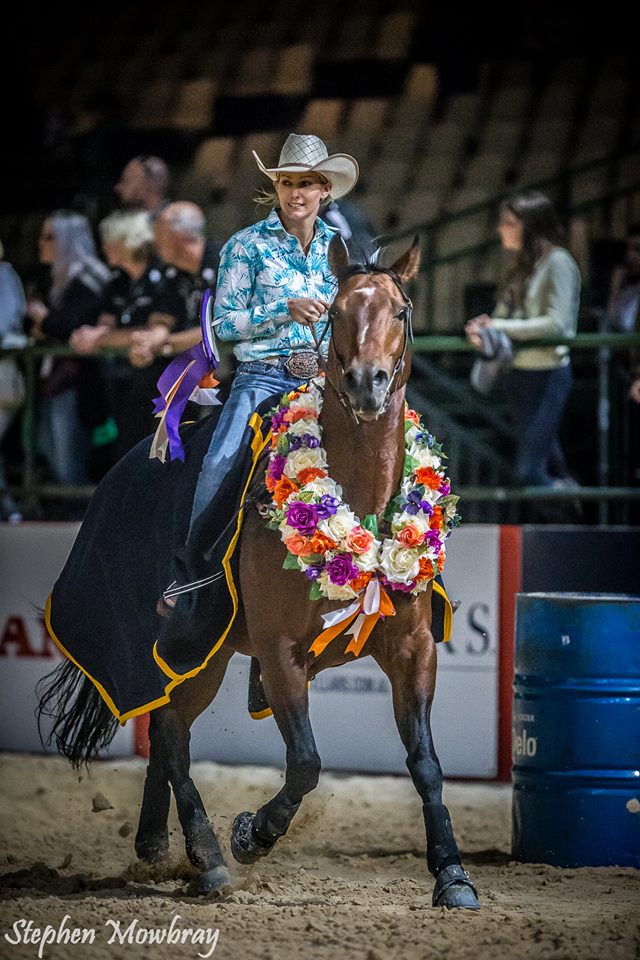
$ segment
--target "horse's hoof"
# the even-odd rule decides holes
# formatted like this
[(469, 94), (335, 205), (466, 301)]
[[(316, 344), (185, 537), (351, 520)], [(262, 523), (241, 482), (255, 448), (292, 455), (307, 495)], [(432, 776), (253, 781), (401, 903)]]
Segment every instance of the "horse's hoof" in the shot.
[(226, 866), (222, 865), (207, 871), (200, 873), (196, 881), (195, 888), (196, 895), (201, 896), (220, 897), (225, 896), (231, 892), (233, 888), (230, 874)]
[(231, 837), (231, 850), (235, 859), (242, 864), (250, 864), (267, 855), (271, 850), (275, 842), (267, 845), (259, 841), (253, 830), (253, 823), (255, 815), (246, 811), (237, 815), (232, 826)]
[(153, 864), (166, 858), (169, 851), (169, 843), (168, 834), (160, 835), (136, 838), (135, 845), (136, 856), (144, 863)]
[(467, 871), (460, 864), (453, 864), (444, 868), (438, 875), (433, 894), (433, 906), (445, 907), (449, 909), (458, 908), (479, 909), (479, 903), (477, 897), (477, 891)]

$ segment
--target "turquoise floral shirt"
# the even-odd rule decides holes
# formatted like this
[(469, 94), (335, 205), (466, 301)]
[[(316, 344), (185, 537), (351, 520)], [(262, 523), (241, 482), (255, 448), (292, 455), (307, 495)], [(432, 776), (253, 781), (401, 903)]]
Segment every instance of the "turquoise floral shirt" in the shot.
[[(233, 352), (239, 361), (250, 361), (303, 349), (313, 349), (314, 341), (309, 327), (295, 322), (289, 314), (287, 303), (289, 298), (311, 298), (333, 302), (337, 289), (337, 281), (330, 270), (327, 255), (329, 242), (337, 231), (318, 217), (315, 223), (315, 234), (306, 257), (298, 240), (284, 229), (277, 212), (273, 210), (267, 218), (234, 234), (226, 243), (221, 251), (213, 315), (213, 330), (220, 340), (237, 341)], [(325, 325), (320, 320), (316, 325), (316, 335), (321, 336)]]

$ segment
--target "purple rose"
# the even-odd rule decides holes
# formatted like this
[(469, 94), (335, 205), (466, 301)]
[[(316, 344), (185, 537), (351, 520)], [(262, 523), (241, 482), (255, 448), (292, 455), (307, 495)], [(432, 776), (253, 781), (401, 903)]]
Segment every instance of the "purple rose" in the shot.
[(310, 536), (315, 532), (318, 521), (318, 513), (316, 505), (312, 504), (308, 504), (300, 501), (297, 501), (287, 506), (286, 515), (287, 524), (293, 527), (305, 536)]
[(321, 496), (320, 502), (317, 505), (317, 511), (319, 519), (327, 519), (336, 513), (340, 502), (338, 499), (326, 494)]
[(305, 575), (309, 580), (314, 581), (319, 577), (325, 565), (312, 565), (307, 567), (304, 571)]
[(271, 458), (269, 470), (270, 475), (274, 480), (278, 480), (282, 476), (286, 462), (286, 457), (279, 454), (276, 454)]
[(382, 584), (394, 590), (409, 593), (416, 587), (416, 579), (407, 584), (390, 581), (385, 575), (381, 579)]
[(356, 579), (359, 575), (359, 570), (353, 563), (347, 554), (337, 554), (327, 567), (328, 577), (334, 585), (343, 586), (351, 580)]

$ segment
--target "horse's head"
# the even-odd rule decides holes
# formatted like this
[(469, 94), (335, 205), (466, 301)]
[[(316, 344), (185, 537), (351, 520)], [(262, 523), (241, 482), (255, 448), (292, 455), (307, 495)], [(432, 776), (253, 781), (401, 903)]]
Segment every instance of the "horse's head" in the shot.
[(328, 379), (359, 420), (374, 421), (384, 410), (392, 393), (404, 385), (409, 377), (410, 364), (407, 349), (411, 333), (411, 303), (404, 290), (404, 284), (415, 276), (419, 267), (420, 254), (418, 240), (389, 269), (372, 264), (351, 264), (343, 241), (339, 237), (332, 240), (329, 250), (329, 263), (340, 284), (330, 311), (332, 333), (328, 367)]

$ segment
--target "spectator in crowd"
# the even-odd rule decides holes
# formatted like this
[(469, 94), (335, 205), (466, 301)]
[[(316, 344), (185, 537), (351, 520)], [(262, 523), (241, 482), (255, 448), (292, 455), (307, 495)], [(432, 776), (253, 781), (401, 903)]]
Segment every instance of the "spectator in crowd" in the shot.
[[(127, 349), (131, 347), (133, 332), (153, 327), (152, 318), (165, 282), (164, 273), (155, 262), (153, 245), (154, 233), (149, 215), (143, 211), (124, 210), (113, 212), (100, 222), (99, 229), (103, 251), (109, 265), (115, 272), (104, 292), (96, 325), (83, 325), (73, 332), (69, 343), (78, 354), (95, 354), (116, 348)], [(118, 458), (155, 429), (151, 402), (157, 378), (164, 367), (164, 363), (153, 364), (144, 370), (134, 368), (125, 355), (104, 358), (111, 410), (118, 429), (117, 453)]]
[(134, 365), (143, 366), (152, 363), (155, 357), (185, 350), (197, 343), (200, 338), (199, 312), (203, 291), (215, 284), (218, 255), (215, 245), (206, 239), (206, 218), (200, 207), (190, 202), (174, 202), (165, 207), (154, 222), (154, 234), (156, 251), (163, 262), (163, 282), (158, 296), (154, 301), (154, 309), (147, 328), (133, 333), (130, 360)]
[(515, 480), (518, 485), (545, 486), (576, 484), (570, 477), (558, 439), (559, 425), (572, 387), (572, 376), (568, 346), (526, 347), (526, 341), (555, 336), (572, 338), (576, 332), (581, 290), (581, 277), (576, 262), (563, 244), (561, 228), (551, 201), (541, 193), (531, 192), (516, 196), (501, 206), (497, 228), (503, 248), (516, 257), (492, 316), (484, 314), (469, 321), (465, 327), (467, 338), (478, 350), (482, 349), (482, 328), (490, 328), (505, 333), (513, 343), (514, 357), (507, 384), (516, 423), (516, 443)]
[[(51, 267), (52, 284), (46, 301), (33, 295), (27, 302), (27, 314), (31, 335), (38, 341), (66, 343), (76, 327), (96, 322), (102, 295), (110, 276), (108, 268), (97, 256), (89, 222), (85, 216), (71, 211), (59, 210), (47, 217), (42, 226), (39, 241), (40, 262)], [(82, 366), (72, 358), (47, 356), (43, 361), (40, 372), (39, 423), (38, 430), (39, 446), (48, 463), (56, 481), (63, 484), (82, 484), (89, 481), (90, 429), (102, 422), (96, 419), (104, 409), (99, 400), (99, 388), (94, 371)]]
[(373, 258), (377, 248), (376, 240), (377, 232), (366, 214), (358, 204), (351, 200), (344, 199), (339, 202), (333, 200), (321, 209), (320, 216), (326, 223), (338, 230), (346, 244), (351, 258), (355, 260), (367, 262)]
[[(4, 248), (0, 241), (0, 343), (3, 347), (22, 346), (26, 340), (23, 333), (23, 322), (26, 311), (26, 297), (20, 278), (10, 263), (4, 260)], [(24, 378), (14, 357), (5, 357), (0, 360), (0, 445), (24, 399)], [(19, 510), (8, 490), (4, 466), (4, 456), (0, 452), (0, 520), (12, 523), (19, 522), (22, 518)]]
[(152, 217), (157, 216), (168, 203), (169, 171), (166, 163), (160, 157), (139, 155), (133, 158), (126, 164), (114, 189), (120, 200), (122, 205), (127, 208), (147, 211)]
[[(640, 223), (631, 226), (628, 230), (625, 255), (623, 261), (614, 271), (612, 275), (607, 309), (610, 325), (614, 330), (625, 333), (640, 332)], [(625, 446), (628, 441), (627, 481), (636, 484), (640, 482), (640, 404), (640, 349), (632, 348), (628, 354), (623, 375), (628, 378), (628, 390), (632, 405), (629, 413), (628, 436), (624, 438)]]

